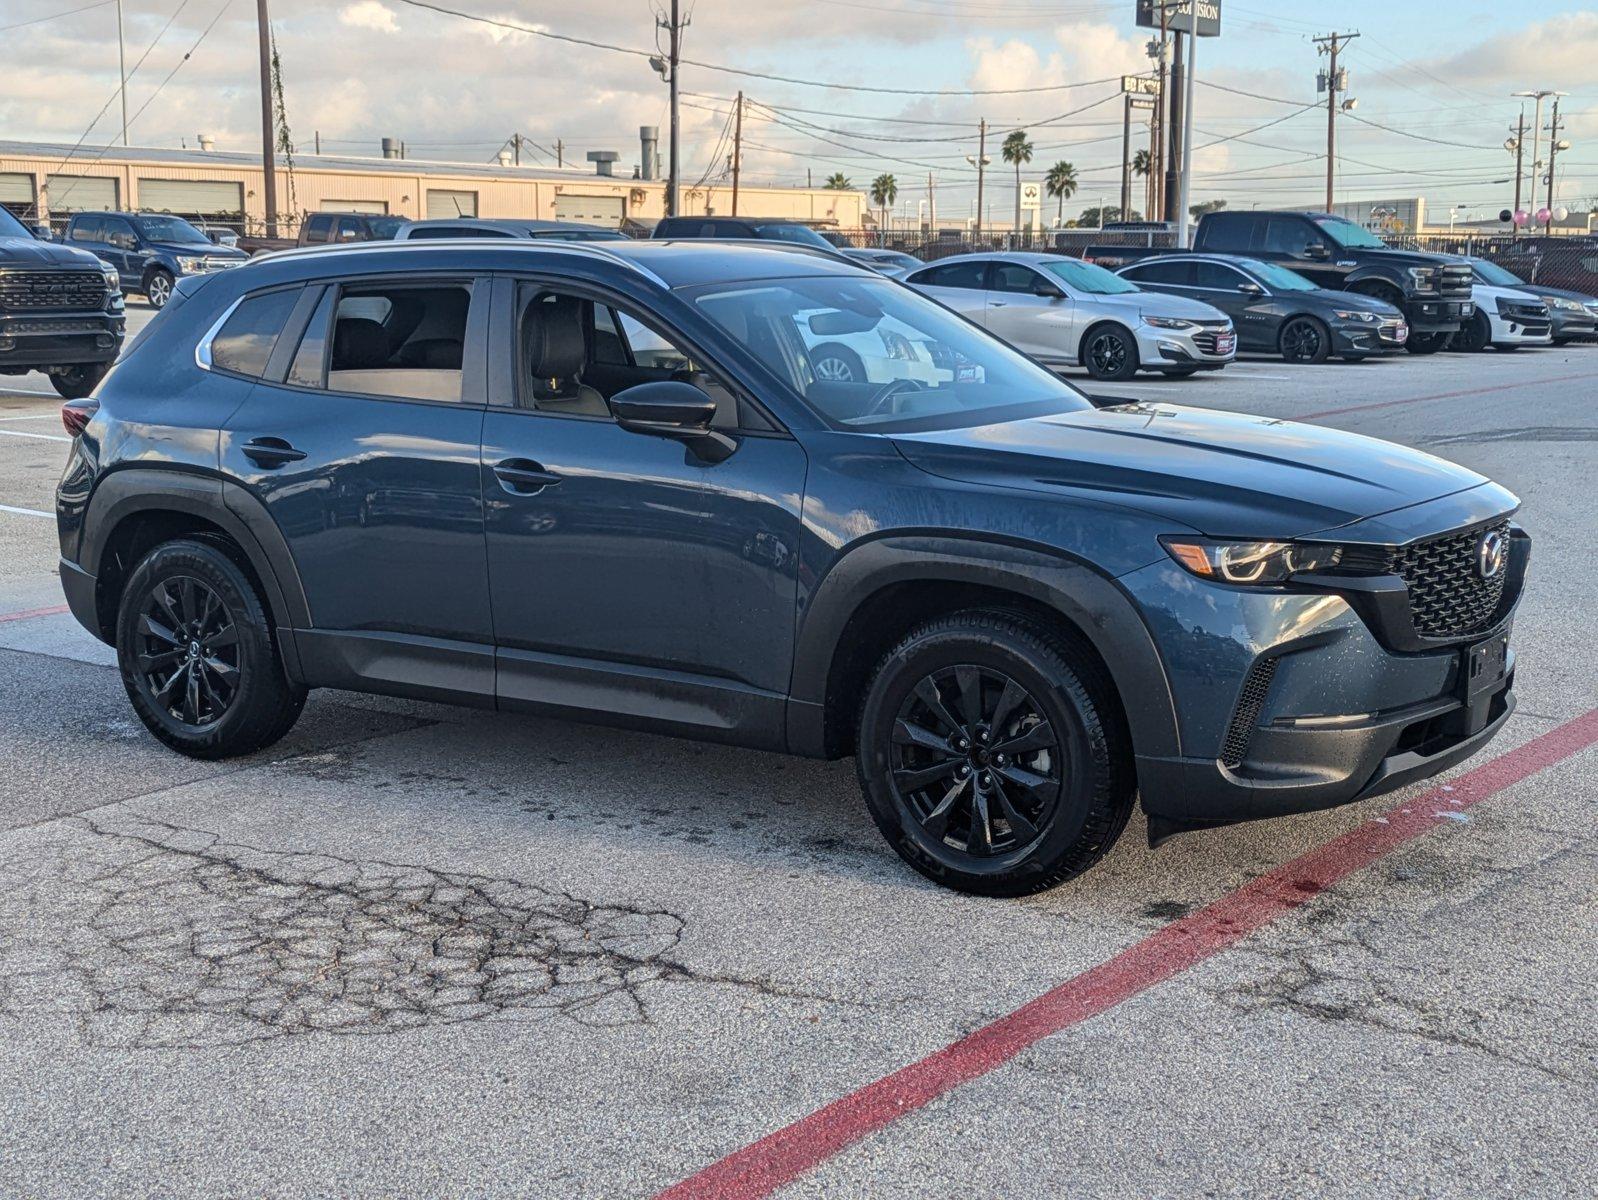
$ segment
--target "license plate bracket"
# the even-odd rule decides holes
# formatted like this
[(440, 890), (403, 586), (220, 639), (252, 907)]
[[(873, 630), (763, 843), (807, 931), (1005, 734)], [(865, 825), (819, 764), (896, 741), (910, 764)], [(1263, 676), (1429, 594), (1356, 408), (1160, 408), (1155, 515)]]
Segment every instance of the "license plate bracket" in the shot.
[(1473, 703), (1484, 694), (1495, 690), (1507, 675), (1509, 633), (1505, 631), (1467, 648), (1463, 653), (1462, 668), (1466, 703)]

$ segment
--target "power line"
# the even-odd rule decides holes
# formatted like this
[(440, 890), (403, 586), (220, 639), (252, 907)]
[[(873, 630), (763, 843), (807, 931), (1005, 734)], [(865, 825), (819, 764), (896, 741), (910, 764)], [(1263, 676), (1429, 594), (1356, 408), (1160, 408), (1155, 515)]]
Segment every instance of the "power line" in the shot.
[(76, 8), (6, 25), (0, 25), (0, 32), (8, 31), (51, 21), (114, 4), (118, 0), (97, 0), (97, 2)]

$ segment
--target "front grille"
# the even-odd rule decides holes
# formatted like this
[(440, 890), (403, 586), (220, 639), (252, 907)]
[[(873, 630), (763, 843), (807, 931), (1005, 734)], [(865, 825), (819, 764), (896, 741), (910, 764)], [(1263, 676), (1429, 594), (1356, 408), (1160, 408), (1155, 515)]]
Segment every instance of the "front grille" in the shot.
[(1502, 569), (1491, 579), (1483, 579), (1477, 568), (1477, 552), (1482, 539), (1490, 531), (1505, 535), (1510, 522), (1505, 521), (1400, 547), (1346, 547), (1339, 568), (1400, 575), (1408, 589), (1412, 623), (1417, 633), (1424, 637), (1445, 638), (1468, 636), (1489, 626), (1499, 612), (1508, 571)]
[(104, 274), (97, 270), (46, 271), (42, 270), (0, 270), (0, 308), (12, 311), (77, 311), (102, 309), (106, 301), (107, 287)]
[(1443, 268), (1439, 277), (1439, 291), (1443, 296), (1469, 299), (1473, 293), (1473, 280), (1471, 268), (1467, 265), (1450, 265)]
[(1224, 740), (1221, 755), (1221, 762), (1229, 768), (1236, 768), (1243, 762), (1255, 731), (1259, 716), (1278, 665), (1278, 658), (1268, 657), (1256, 661), (1247, 675)]
[(1548, 311), (1545, 305), (1539, 303), (1521, 302), (1505, 303), (1500, 308), (1501, 315), (1521, 321), (1543, 321), (1548, 317)]
[[(1230, 328), (1224, 325), (1219, 329), (1206, 328), (1193, 336), (1193, 342), (1200, 351), (1207, 354), (1214, 354), (1219, 353), (1219, 342), (1222, 337), (1231, 337)], [(1207, 325), (1215, 324), (1210, 322), (1200, 322)]]

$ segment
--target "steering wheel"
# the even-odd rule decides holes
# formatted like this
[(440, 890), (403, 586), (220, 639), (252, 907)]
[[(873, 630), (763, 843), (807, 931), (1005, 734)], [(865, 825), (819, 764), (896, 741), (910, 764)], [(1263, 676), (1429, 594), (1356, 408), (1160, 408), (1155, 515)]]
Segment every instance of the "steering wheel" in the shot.
[(889, 381), (872, 396), (868, 403), (864, 416), (873, 417), (895, 412), (890, 403), (899, 395), (920, 391), (920, 387), (915, 381), (901, 378)]

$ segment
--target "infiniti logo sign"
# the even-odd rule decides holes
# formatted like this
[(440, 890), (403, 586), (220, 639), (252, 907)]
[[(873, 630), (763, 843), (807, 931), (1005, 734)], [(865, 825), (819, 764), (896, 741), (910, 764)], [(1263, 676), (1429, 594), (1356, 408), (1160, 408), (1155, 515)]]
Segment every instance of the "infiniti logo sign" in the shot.
[(1477, 572), (1483, 580), (1492, 580), (1503, 572), (1506, 561), (1506, 540), (1499, 530), (1490, 530), (1483, 534), (1476, 545), (1475, 562)]

